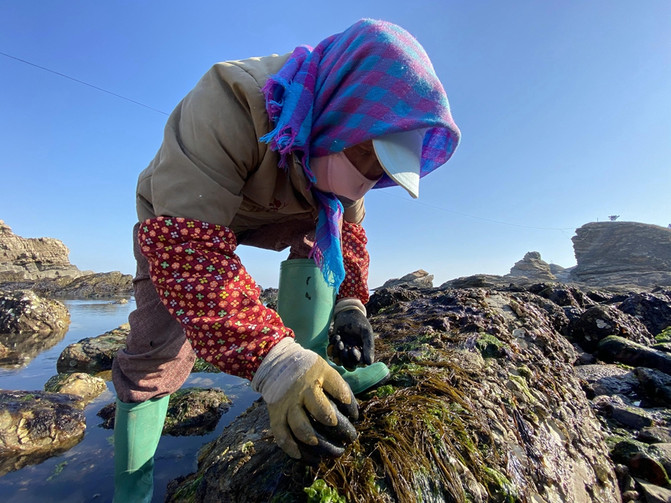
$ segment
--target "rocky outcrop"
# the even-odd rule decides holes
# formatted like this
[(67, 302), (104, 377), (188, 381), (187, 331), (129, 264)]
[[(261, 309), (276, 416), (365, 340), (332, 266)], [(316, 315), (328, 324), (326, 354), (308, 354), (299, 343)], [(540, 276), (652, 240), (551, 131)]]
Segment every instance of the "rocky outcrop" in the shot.
[(133, 293), (131, 275), (125, 275), (117, 271), (101, 273), (80, 270), (69, 262), (69, 250), (61, 241), (51, 238), (25, 238), (15, 235), (5, 223), (0, 220), (0, 287), (9, 291), (28, 289), (47, 297), (84, 299), (89, 298), (109, 298), (130, 297)]
[(66, 347), (59, 356), (57, 363), (57, 372), (64, 373), (82, 372), (93, 374), (112, 369), (112, 362), (118, 350), (126, 346), (126, 339), (130, 330), (130, 325), (126, 323), (116, 328), (95, 337), (83, 339)]
[(381, 288), (388, 288), (397, 286), (423, 288), (432, 288), (434, 276), (428, 273), (427, 271), (421, 269), (405, 275), (400, 278), (387, 280), (382, 286)]
[(35, 464), (74, 446), (83, 438), (85, 430), (85, 418), (83, 413), (75, 407), (79, 397), (57, 393), (0, 390), (0, 476), (10, 471), (16, 470), (30, 464)]
[(13, 233), (10, 227), (0, 220), (0, 283), (6, 282), (34, 281), (46, 278), (71, 277), (77, 277), (85, 273), (69, 262), (69, 250), (61, 241), (53, 238), (24, 238)]
[(5, 292), (0, 290), (0, 334), (22, 334), (26, 333), (49, 334), (53, 332), (65, 332), (69, 326), (70, 320), (68, 309), (63, 304), (57, 301), (42, 298), (30, 291)]
[(596, 286), (630, 285), (649, 286), (660, 286), (671, 285), (671, 229), (659, 226), (634, 222), (593, 222), (584, 225), (576, 230), (576, 235), (572, 238), (577, 265), (572, 271), (572, 277), (577, 281)]
[(41, 352), (58, 343), (64, 336), (70, 323), (69, 313), (66, 307), (60, 302), (41, 298), (30, 291), (5, 292), (0, 290), (0, 367), (20, 367), (25, 365)]
[(230, 425), (219, 439), (202, 449), (197, 473), (171, 485), (169, 501), (266, 501), (273, 497), (301, 501), (303, 489), (319, 478), (349, 501), (540, 501), (609, 502), (620, 500), (616, 473), (603, 432), (572, 368), (578, 354), (562, 333), (571, 325), (562, 307), (539, 295), (522, 290), (450, 289), (425, 290), (393, 288), (376, 291), (368, 305), (371, 322), (380, 337), (376, 342), (379, 357), (393, 368), (391, 380), (374, 392), (360, 397), (359, 439), (340, 459), (309, 469), (285, 456), (274, 444), (265, 406), (258, 404)]
[(79, 400), (75, 405), (76, 407), (82, 409), (88, 404), (107, 390), (107, 385), (105, 379), (85, 373), (77, 373), (68, 374), (59, 374), (49, 379), (44, 386), (44, 390), (48, 392), (61, 393), (78, 396)]
[(555, 275), (551, 272), (550, 265), (541, 259), (540, 253), (536, 251), (532, 251), (525, 254), (522, 260), (518, 261), (511, 269), (509, 274), (504, 277), (513, 281), (519, 280), (525, 278), (535, 282), (552, 281), (557, 279)]
[(116, 271), (112, 272), (89, 274), (74, 279), (64, 278), (38, 281), (31, 288), (36, 292), (45, 296), (70, 299), (92, 299), (129, 298), (133, 293), (132, 276)]
[[(204, 435), (214, 430), (221, 417), (229, 408), (231, 401), (221, 389), (215, 388), (203, 388), (191, 387), (182, 389), (170, 395), (169, 403), (166, 418), (162, 432), (162, 435), (181, 436)], [(113, 430), (116, 406), (114, 402), (104, 407), (98, 414), (104, 421), (101, 427)]]

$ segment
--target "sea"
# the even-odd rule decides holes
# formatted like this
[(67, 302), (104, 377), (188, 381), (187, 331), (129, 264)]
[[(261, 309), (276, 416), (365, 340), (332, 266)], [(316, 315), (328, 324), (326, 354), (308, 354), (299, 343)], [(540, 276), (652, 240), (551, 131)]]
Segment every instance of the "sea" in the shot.
[[(101, 427), (102, 419), (96, 415), (103, 407), (116, 399), (112, 382), (107, 382), (108, 389), (85, 408), (86, 430), (83, 440), (68, 451), (37, 464), (28, 466), (0, 477), (0, 501), (4, 503), (87, 502), (111, 502), (113, 495), (113, 431)], [(60, 342), (38, 354), (28, 361), (0, 368), (0, 389), (33, 391), (42, 390), (47, 380), (57, 374), (56, 363), (62, 351), (69, 345), (87, 337), (95, 337), (126, 323), (129, 314), (134, 308), (134, 300), (121, 304), (106, 300), (63, 300), (70, 313), (71, 323), (68, 331)], [(252, 391), (247, 380), (221, 373), (192, 373), (184, 386), (215, 387), (223, 390), (232, 401), (230, 409), (224, 413), (215, 430), (207, 435), (178, 437), (162, 436), (155, 457), (155, 482), (153, 502), (164, 502), (168, 481), (193, 472), (197, 469), (197, 453), (203, 445), (217, 438), (224, 428), (251, 405), (260, 396)]]

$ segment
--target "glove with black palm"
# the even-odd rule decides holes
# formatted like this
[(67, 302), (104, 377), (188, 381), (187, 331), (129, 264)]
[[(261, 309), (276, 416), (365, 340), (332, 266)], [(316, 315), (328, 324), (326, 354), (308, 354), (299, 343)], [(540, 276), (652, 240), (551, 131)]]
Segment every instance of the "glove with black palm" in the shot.
[(350, 421), (358, 419), (358, 406), (351, 389), (338, 373), (313, 351), (304, 349), (291, 338), (285, 338), (273, 347), (259, 367), (252, 381), (252, 388), (261, 393), (268, 407), (271, 429), (279, 446), (290, 456), (314, 465), (324, 458), (336, 458), (343, 454), (346, 447), (357, 438), (357, 433)]
[(333, 329), (330, 335), (329, 356), (333, 362), (350, 370), (357, 367), (371, 365), (374, 361), (374, 333), (371, 325), (366, 316), (366, 310), (362, 302), (355, 298), (346, 298), (338, 301), (335, 307)]

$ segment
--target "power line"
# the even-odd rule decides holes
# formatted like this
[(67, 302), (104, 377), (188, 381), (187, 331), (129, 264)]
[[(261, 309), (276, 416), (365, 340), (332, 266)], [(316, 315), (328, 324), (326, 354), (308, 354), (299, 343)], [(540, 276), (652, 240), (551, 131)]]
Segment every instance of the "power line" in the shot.
[(87, 86), (97, 90), (127, 101), (164, 115), (168, 116), (170, 114), (145, 104), (118, 94), (78, 79), (51, 69), (41, 66), (31, 62), (8, 54), (0, 51), (0, 55), (7, 57), (42, 70), (68, 79)]

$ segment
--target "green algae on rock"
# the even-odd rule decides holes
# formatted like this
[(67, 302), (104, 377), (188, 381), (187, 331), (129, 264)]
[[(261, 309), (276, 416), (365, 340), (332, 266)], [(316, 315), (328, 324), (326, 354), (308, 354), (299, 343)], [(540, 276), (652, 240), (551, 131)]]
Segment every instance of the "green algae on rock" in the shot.
[[(309, 467), (287, 457), (274, 443), (264, 403), (258, 402), (223, 431), (222, 436), (202, 449), (197, 472), (171, 484), (167, 501), (180, 501), (177, 496), (187, 489), (192, 501), (307, 501), (303, 489), (321, 479), (347, 501), (384, 502), (451, 501), (455, 502), (572, 501), (579, 503), (610, 502), (620, 500), (615, 471), (600, 427), (572, 369), (577, 354), (570, 344), (555, 328), (569, 325), (563, 310), (548, 300), (525, 291), (461, 290), (439, 289), (423, 290), (381, 289), (372, 297), (371, 321), (379, 337), (376, 341), (379, 359), (387, 363), (393, 375), (383, 387), (360, 396), (360, 418), (356, 424), (359, 437), (340, 458)], [(493, 341), (498, 341), (495, 352), (486, 350)]]

